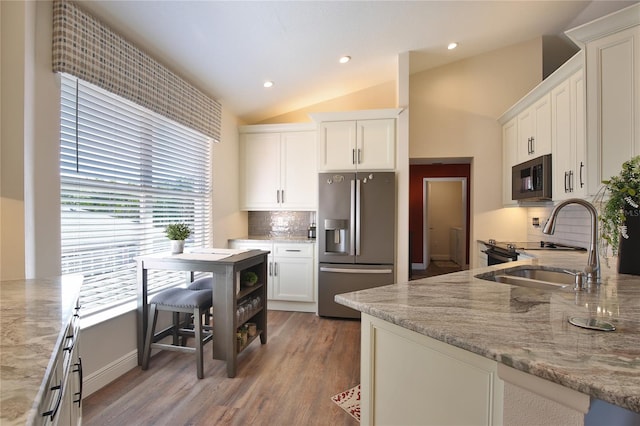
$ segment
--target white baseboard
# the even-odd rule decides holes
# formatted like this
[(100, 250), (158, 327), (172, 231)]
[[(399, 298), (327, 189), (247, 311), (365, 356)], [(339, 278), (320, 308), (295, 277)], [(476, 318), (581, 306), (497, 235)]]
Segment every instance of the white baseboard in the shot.
[(83, 398), (87, 397), (118, 378), (137, 366), (137, 349), (131, 352), (109, 364), (92, 374), (85, 377), (83, 381)]
[(415, 270), (426, 270), (426, 264), (424, 263), (412, 263), (411, 267)]
[(268, 310), (286, 311), (303, 312), (308, 312), (317, 313), (317, 306), (315, 302), (310, 302), (278, 301), (268, 300)]

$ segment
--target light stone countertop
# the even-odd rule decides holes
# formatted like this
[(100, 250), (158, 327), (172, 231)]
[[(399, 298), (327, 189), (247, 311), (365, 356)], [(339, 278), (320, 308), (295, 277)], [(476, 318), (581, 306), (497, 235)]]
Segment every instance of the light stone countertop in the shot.
[(74, 311), (83, 277), (77, 274), (47, 279), (39, 279), (0, 281), (0, 425), (18, 425), (31, 424), (39, 415), (38, 404), (45, 390), (44, 379), (53, 367), (54, 359), (53, 354), (62, 343), (66, 328)]
[[(531, 264), (577, 270), (582, 270), (586, 264), (586, 253), (545, 251), (536, 251), (537, 259), (514, 262), (338, 295), (334, 298), (337, 302), (394, 324), (507, 365), (514, 368), (636, 412), (640, 412), (640, 276), (622, 275), (602, 264), (603, 283), (597, 290), (577, 292), (570, 290), (542, 290), (515, 286), (474, 278), (476, 274)], [(593, 331), (568, 324), (568, 317), (595, 317), (609, 321), (617, 327), (613, 332)]]
[(312, 239), (305, 237), (292, 236), (288, 237), (259, 236), (249, 236), (241, 238), (235, 238), (229, 239), (229, 242), (233, 241), (238, 242), (267, 242), (290, 243), (311, 243), (315, 245), (316, 239)]

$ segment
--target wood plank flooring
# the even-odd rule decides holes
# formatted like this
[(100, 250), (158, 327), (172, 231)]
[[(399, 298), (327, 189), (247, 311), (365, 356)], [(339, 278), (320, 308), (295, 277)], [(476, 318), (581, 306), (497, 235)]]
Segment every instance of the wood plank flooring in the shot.
[(87, 426), (112, 425), (358, 425), (357, 421), (330, 400), (331, 396), (360, 383), (360, 321), (322, 318), (310, 313), (268, 311), (269, 332), (267, 345), (261, 345), (258, 338), (240, 355), (238, 373), (235, 378), (227, 378), (224, 362), (211, 359), (211, 344), (207, 345), (204, 369), (205, 378), (198, 381), (196, 374), (195, 355), (163, 351), (151, 359), (149, 369), (143, 372), (138, 366), (107, 386), (94, 393), (83, 401), (83, 424)]

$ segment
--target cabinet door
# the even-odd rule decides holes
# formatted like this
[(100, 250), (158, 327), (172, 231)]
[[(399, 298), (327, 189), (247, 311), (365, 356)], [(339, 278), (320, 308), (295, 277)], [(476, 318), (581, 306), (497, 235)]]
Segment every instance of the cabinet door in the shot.
[(534, 125), (534, 117), (533, 110), (529, 108), (518, 115), (517, 120), (517, 163), (521, 163), (530, 160), (532, 153), (532, 141)]
[(395, 119), (377, 119), (375, 120), (365, 120), (357, 121), (357, 142), (356, 155), (357, 169), (362, 170), (394, 170), (395, 166)]
[(551, 114), (550, 95), (546, 94), (527, 109), (518, 115), (518, 164), (540, 156), (551, 153)]
[(312, 302), (314, 301), (314, 267), (313, 246), (310, 244), (274, 244), (274, 249), (275, 253), (274, 258), (275, 265), (274, 270), (274, 286), (273, 300)]
[(580, 70), (573, 75), (570, 79), (571, 88), (572, 116), (572, 140), (574, 160), (574, 196), (583, 197), (587, 195), (587, 171), (586, 166), (587, 162), (586, 153), (586, 109), (584, 71)]
[(317, 205), (317, 191), (316, 150), (315, 141), (317, 132), (310, 131), (306, 132), (299, 132), (281, 133), (281, 162), (282, 166), (281, 177), (281, 208), (292, 210), (315, 210)]
[(533, 105), (534, 121), (534, 128), (532, 150), (532, 157), (534, 158), (551, 153), (552, 148), (551, 139), (551, 109), (550, 96), (548, 93)]
[(279, 208), (281, 159), (280, 148), (280, 133), (250, 133), (242, 135), (241, 144), (241, 158), (242, 164), (241, 169), (243, 196), (242, 209), (247, 210), (270, 210)]
[(363, 313), (362, 317), (361, 412), (361, 424), (450, 425), (502, 425), (503, 384), (497, 375), (497, 362), (422, 335)]
[(589, 195), (595, 194), (601, 185), (601, 181), (619, 173), (622, 163), (634, 156), (640, 155), (640, 26), (636, 26), (588, 43), (586, 49), (587, 73), (587, 97), (589, 101), (587, 106), (588, 144), (588, 174)]
[(559, 200), (569, 198), (572, 194), (572, 190), (574, 179), (575, 154), (573, 146), (571, 108), (572, 104), (571, 93), (571, 82), (568, 80), (557, 87), (553, 89), (551, 93), (552, 107), (552, 128), (553, 150), (552, 166), (553, 170), (553, 200)]
[(320, 124), (318, 134), (318, 171), (328, 171), (353, 170), (355, 167), (356, 145), (356, 123), (353, 121), (341, 121), (337, 122), (325, 122)]
[(507, 206), (512, 205), (517, 205), (517, 201), (512, 200), (512, 168), (518, 161), (517, 155), (518, 151), (517, 141), (518, 143), (518, 122), (515, 118), (503, 125), (503, 128), (503, 195), (503, 205)]

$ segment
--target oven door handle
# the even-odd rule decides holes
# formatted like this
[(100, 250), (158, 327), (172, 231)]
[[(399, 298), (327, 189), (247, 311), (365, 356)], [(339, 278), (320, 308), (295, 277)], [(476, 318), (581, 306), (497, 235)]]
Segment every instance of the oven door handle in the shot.
[(489, 256), (493, 257), (493, 258), (502, 262), (505, 263), (513, 261), (514, 259), (507, 257), (505, 257), (494, 252), (486, 250), (483, 251), (481, 251)]

